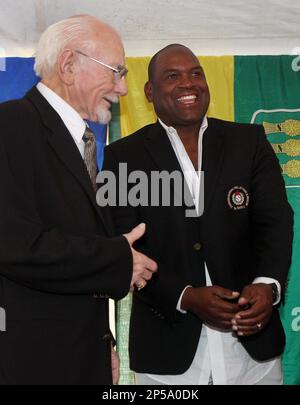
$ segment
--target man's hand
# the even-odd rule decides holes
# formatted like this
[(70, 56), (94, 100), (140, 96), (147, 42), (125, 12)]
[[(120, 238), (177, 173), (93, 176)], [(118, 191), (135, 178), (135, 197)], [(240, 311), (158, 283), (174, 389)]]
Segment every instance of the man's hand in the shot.
[(268, 323), (272, 313), (273, 305), (273, 297), (271, 285), (263, 283), (259, 283), (255, 284), (251, 284), (246, 286), (243, 290), (238, 301), (238, 305), (240, 306), (240, 310), (235, 315), (232, 321), (232, 329), (240, 336), (248, 336), (253, 335), (261, 331), (266, 325)]
[(182, 309), (193, 312), (196, 315), (205, 323), (223, 330), (230, 330), (232, 326), (232, 320), (237, 312), (240, 311), (240, 307), (234, 301), (239, 297), (239, 293), (217, 286), (213, 286), (209, 287), (200, 287), (196, 288), (190, 287), (186, 289), (182, 298), (181, 305)]
[(115, 385), (118, 383), (120, 374), (119, 369), (120, 371), (120, 362), (119, 357), (117, 353), (114, 349), (115, 348), (111, 347), (111, 360), (112, 376), (113, 384)]
[(127, 240), (131, 248), (132, 253), (133, 257), (133, 271), (132, 278), (130, 286), (131, 293), (135, 287), (142, 289), (152, 277), (153, 273), (157, 271), (157, 266), (156, 262), (149, 258), (145, 255), (135, 250), (132, 246), (135, 241), (139, 239), (144, 235), (146, 227), (144, 223), (141, 223), (133, 229), (132, 228), (131, 232), (123, 235)]

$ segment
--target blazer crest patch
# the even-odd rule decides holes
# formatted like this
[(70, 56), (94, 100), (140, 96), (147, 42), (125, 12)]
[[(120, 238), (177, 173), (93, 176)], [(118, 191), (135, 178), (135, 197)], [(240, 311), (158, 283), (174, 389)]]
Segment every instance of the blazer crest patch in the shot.
[(235, 186), (229, 190), (227, 197), (227, 200), (229, 207), (235, 210), (239, 209), (243, 209), (247, 207), (249, 204), (249, 195), (247, 191), (244, 187), (239, 186)]

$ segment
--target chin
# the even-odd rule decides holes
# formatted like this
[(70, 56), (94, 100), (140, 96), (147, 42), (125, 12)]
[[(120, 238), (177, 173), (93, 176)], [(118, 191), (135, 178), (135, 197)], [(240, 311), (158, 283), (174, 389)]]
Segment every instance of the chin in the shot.
[(101, 107), (99, 107), (96, 113), (97, 121), (98, 122), (101, 124), (108, 124), (112, 117), (111, 113), (110, 111), (105, 109)]

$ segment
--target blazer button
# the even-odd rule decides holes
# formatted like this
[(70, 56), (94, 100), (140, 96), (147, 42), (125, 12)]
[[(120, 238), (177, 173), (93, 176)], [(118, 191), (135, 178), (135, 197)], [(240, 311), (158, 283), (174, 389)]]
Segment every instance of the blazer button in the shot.
[(195, 251), (200, 251), (202, 247), (201, 243), (198, 242), (194, 244), (193, 247)]

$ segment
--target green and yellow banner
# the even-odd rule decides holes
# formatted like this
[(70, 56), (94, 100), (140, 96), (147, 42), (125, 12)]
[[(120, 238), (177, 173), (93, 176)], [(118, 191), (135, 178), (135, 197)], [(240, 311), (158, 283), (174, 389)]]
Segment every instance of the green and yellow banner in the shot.
[[(263, 125), (268, 139), (272, 145), (280, 162), (289, 200), (295, 214), (293, 258), (288, 281), (285, 303), (281, 308), (281, 317), (284, 325), (287, 338), (287, 343), (283, 358), (284, 376), (284, 384), (300, 384), (300, 96), (300, 72), (295, 61), (295, 56), (234, 56), (211, 57), (198, 57), (206, 74), (211, 93), (211, 104), (208, 112), (208, 116), (239, 122), (258, 123)], [(127, 136), (141, 127), (156, 120), (152, 107), (145, 98), (143, 89), (147, 78), (147, 69), (150, 58), (146, 57), (127, 58), (129, 73), (127, 80), (129, 90), (127, 96), (121, 99), (120, 108), (114, 107), (114, 118), (110, 127), (110, 140), (112, 141), (122, 136)], [(118, 303), (116, 319), (118, 348), (121, 359), (121, 375), (120, 384), (129, 384), (134, 383), (134, 374), (129, 370), (128, 353), (128, 334), (131, 299), (130, 295)]]

